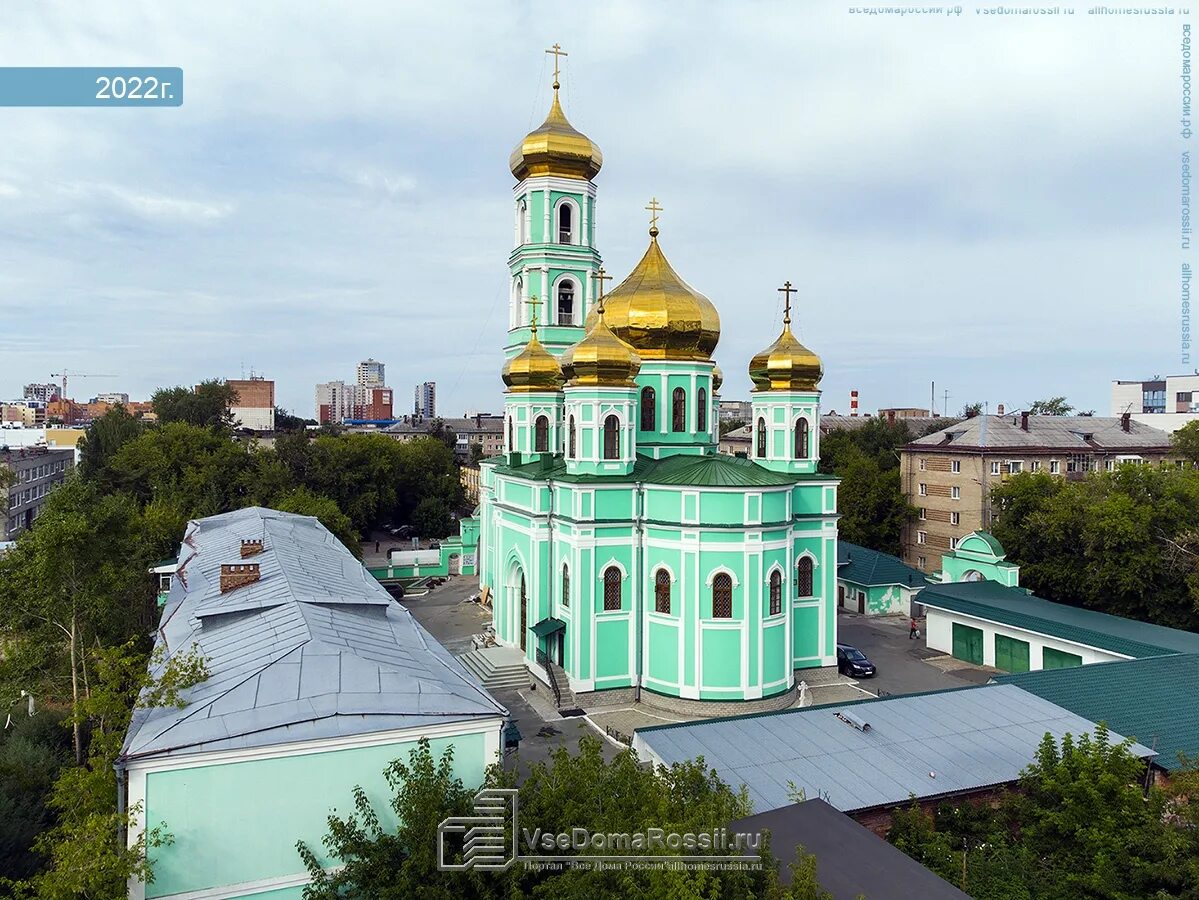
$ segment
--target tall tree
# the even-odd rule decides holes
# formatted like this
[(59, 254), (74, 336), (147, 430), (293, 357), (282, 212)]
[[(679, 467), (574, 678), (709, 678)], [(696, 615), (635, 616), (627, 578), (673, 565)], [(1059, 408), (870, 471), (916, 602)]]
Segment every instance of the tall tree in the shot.
[(1032, 402), (1028, 408), (1029, 415), (1064, 416), (1071, 414), (1075, 408), (1069, 404), (1064, 396), (1058, 396)]
[(213, 379), (205, 381), (190, 390), (185, 387), (163, 388), (154, 392), (151, 399), (152, 405), (159, 422), (165, 424), (180, 422), (202, 427), (214, 427), (227, 430), (232, 428), (234, 420), (229, 410), (237, 401), (237, 391), (225, 382)]
[(1172, 434), (1171, 443), (1174, 451), (1193, 465), (1199, 465), (1199, 419), (1188, 423)]

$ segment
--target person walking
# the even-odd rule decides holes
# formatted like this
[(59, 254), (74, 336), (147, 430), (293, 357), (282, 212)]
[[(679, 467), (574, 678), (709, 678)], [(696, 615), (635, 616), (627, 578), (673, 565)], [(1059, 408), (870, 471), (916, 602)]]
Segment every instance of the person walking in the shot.
[(919, 625), (915, 617), (910, 617), (910, 626), (909, 639), (914, 639), (919, 638), (920, 634)]

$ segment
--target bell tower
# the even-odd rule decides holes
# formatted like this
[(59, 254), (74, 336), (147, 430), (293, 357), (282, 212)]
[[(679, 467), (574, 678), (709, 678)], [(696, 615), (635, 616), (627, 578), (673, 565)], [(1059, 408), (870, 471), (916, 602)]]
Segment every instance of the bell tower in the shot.
[[(554, 56), (553, 99), (545, 122), (525, 137), (510, 156), (510, 169), (518, 181), (514, 188), (514, 247), (509, 259), (509, 326), (505, 354), (510, 359), (528, 344), (533, 313), (541, 323), (540, 337), (545, 349), (556, 357), (583, 338), (585, 319), (593, 304), (592, 284), (602, 261), (595, 247), (595, 177), (603, 163), (599, 147), (568, 123), (560, 104), (560, 59), (568, 54), (557, 44), (545, 52)], [(530, 301), (540, 297), (536, 310)]]

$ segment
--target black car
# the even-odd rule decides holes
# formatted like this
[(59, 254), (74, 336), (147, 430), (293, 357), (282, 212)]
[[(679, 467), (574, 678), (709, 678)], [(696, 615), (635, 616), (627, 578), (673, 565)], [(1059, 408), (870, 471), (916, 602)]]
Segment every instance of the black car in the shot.
[(876, 667), (861, 651), (850, 645), (838, 644), (836, 648), (838, 669), (839, 673), (853, 677), (873, 677), (876, 673)]

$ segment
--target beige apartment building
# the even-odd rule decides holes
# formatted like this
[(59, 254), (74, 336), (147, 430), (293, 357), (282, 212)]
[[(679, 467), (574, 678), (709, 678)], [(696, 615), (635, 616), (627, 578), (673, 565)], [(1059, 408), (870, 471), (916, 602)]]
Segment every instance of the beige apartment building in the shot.
[(901, 489), (918, 514), (906, 524), (902, 540), (904, 561), (926, 572), (939, 571), (943, 553), (956, 549), (958, 541), (973, 531), (991, 528), (990, 490), (1020, 472), (1039, 472), (1068, 479), (1082, 479), (1090, 472), (1109, 471), (1126, 462), (1159, 464), (1172, 458), (1169, 434), (1123, 415), (1119, 417), (1071, 416), (1032, 416), (1024, 413), (1006, 416), (986, 415), (962, 420), (901, 447)]

